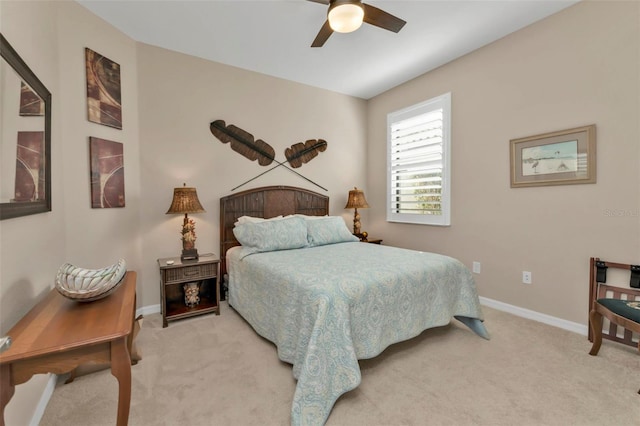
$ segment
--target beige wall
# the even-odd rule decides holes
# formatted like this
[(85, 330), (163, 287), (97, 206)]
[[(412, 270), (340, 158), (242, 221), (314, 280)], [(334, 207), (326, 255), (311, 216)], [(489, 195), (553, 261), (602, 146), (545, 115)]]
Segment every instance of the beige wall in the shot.
[(198, 196), (207, 213), (190, 215), (196, 222), (196, 247), (200, 253), (219, 253), (219, 198), (229, 194), (231, 190), (268, 169), (248, 160), (214, 137), (209, 130), (209, 123), (220, 118), (241, 128), (274, 147), (276, 160), (285, 161), (284, 150), (295, 143), (320, 138), (328, 142), (327, 150), (295, 171), (328, 190), (323, 190), (281, 166), (240, 188), (234, 192), (267, 185), (285, 185), (298, 186), (329, 195), (331, 213), (349, 218), (350, 211), (344, 210), (349, 188), (354, 185), (365, 186), (366, 101), (235, 68), (139, 43), (138, 49), (140, 120), (140, 140), (143, 202), (141, 206), (142, 270), (144, 278), (143, 305), (159, 304), (159, 279), (157, 258), (179, 256), (181, 249), (179, 234), (182, 222), (181, 216), (165, 214), (171, 202), (173, 188), (184, 183), (197, 188)]
[[(140, 155), (138, 123), (138, 101), (136, 43), (73, 1), (58, 2), (58, 39), (60, 79), (60, 90), (57, 94), (60, 99), (60, 108), (53, 113), (58, 117), (62, 130), (63, 162), (61, 179), (53, 183), (63, 187), (65, 198), (61, 206), (65, 212), (65, 261), (88, 268), (97, 268), (115, 263), (121, 258), (126, 259), (128, 269), (136, 270), (140, 269), (140, 221), (139, 212), (141, 200), (140, 181)], [(122, 130), (87, 121), (85, 55), (86, 46), (119, 64), (121, 72), (121, 99), (123, 119)], [(97, 137), (123, 144), (125, 183), (125, 208), (91, 209), (89, 150), (89, 137)]]
[[(587, 324), (588, 276), (588, 257), (597, 256), (611, 261), (637, 262), (640, 249), (640, 2), (583, 2), (372, 99), (369, 103), (368, 200), (371, 206), (367, 227), (389, 244), (444, 253), (457, 257), (470, 267), (473, 261), (481, 261), (482, 273), (475, 278), (482, 296), (581, 324)], [(385, 219), (386, 117), (387, 113), (450, 91), (452, 96), (452, 226), (438, 227), (387, 223)], [(510, 184), (509, 159), (509, 140), (589, 124), (597, 125), (597, 184), (511, 189)], [(523, 269), (533, 273), (533, 285), (520, 283)]]
[[(136, 44), (73, 2), (2, 2), (2, 31), (4, 35), (52, 93), (53, 106), (52, 155), (52, 212), (0, 222), (2, 234), (2, 331), (6, 331), (32, 304), (28, 302), (36, 293), (43, 293), (51, 287), (58, 266), (65, 261), (89, 268), (104, 266), (125, 256), (132, 270), (137, 268), (139, 251), (136, 245), (139, 241), (139, 167), (136, 60)], [(90, 46), (98, 52), (119, 62), (125, 71), (122, 76), (124, 130), (119, 130), (88, 122), (86, 118), (86, 90), (84, 72), (84, 46)], [(95, 136), (123, 143), (125, 160), (126, 208), (97, 210), (90, 208), (89, 162), (89, 136)], [(22, 281), (28, 282), (35, 292), (27, 291)], [(9, 295), (10, 289), (16, 293)]]
[[(24, 2), (2, 1), (0, 14), (3, 34), (52, 94), (52, 212), (7, 220), (0, 222), (1, 242), (1, 331), (6, 332), (52, 285), (56, 270), (64, 261), (91, 268), (117, 262), (119, 257), (125, 257), (131, 269), (137, 269), (139, 261), (139, 202), (140, 196), (136, 53), (136, 43), (73, 2)], [(87, 118), (84, 49), (88, 46), (119, 63), (124, 71), (122, 75), (123, 131), (89, 122)], [(125, 161), (126, 209), (92, 209), (90, 205), (89, 162), (89, 136), (95, 136), (123, 143)]]

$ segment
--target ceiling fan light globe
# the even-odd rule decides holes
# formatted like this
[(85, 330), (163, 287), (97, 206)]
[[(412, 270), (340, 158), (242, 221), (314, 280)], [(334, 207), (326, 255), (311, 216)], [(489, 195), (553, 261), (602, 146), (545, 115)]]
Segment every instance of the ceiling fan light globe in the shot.
[(328, 19), (332, 30), (336, 32), (347, 33), (357, 30), (362, 24), (364, 16), (364, 10), (361, 4), (346, 3), (344, 4), (340, 4), (332, 5), (328, 12)]

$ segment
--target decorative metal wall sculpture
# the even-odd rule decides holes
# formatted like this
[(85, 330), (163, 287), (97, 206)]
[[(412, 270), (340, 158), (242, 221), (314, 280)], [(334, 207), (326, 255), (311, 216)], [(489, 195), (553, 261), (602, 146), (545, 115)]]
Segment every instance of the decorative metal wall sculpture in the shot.
[[(229, 143), (232, 149), (252, 161), (258, 160), (258, 163), (263, 166), (267, 166), (275, 162), (276, 165), (232, 189), (232, 191), (252, 181), (278, 167), (282, 166), (318, 187), (327, 191), (327, 189), (312, 181), (286, 165), (286, 164), (275, 159), (275, 151), (273, 147), (261, 139), (256, 140), (252, 134), (232, 124), (226, 125), (225, 120), (216, 120), (210, 123), (210, 130), (215, 137), (219, 139), (222, 143)], [(297, 143), (293, 145), (285, 150), (285, 156), (289, 164), (294, 168), (299, 168), (303, 164), (307, 163), (317, 156), (319, 152), (324, 152), (327, 148), (327, 141), (320, 139), (307, 140), (305, 143)]]
[(297, 143), (293, 145), (285, 150), (285, 156), (291, 167), (296, 168), (300, 167), (303, 163), (307, 163), (317, 156), (319, 152), (324, 152), (327, 147), (327, 142), (321, 139), (315, 140), (308, 140), (304, 143)]
[(225, 121), (221, 120), (217, 120), (211, 123), (210, 128), (212, 134), (218, 138), (223, 143), (230, 143), (231, 148), (235, 151), (252, 161), (258, 160), (258, 163), (262, 166), (268, 166), (275, 160), (275, 152), (274, 148), (264, 141), (260, 139), (254, 140), (253, 135), (234, 125), (225, 126)]

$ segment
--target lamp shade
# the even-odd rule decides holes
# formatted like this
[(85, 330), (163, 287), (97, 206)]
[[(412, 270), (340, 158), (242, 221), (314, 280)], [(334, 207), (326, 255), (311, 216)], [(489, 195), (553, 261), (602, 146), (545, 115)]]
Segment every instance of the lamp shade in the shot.
[(176, 214), (199, 213), (205, 212), (198, 198), (196, 188), (192, 187), (186, 187), (185, 183), (183, 187), (174, 188), (174, 192), (172, 202), (170, 207), (166, 214)]
[(328, 19), (331, 29), (337, 32), (343, 33), (347, 33), (355, 31), (362, 25), (364, 14), (364, 10), (360, 1), (344, 0), (336, 0), (330, 4), (328, 14)]
[(349, 191), (348, 200), (345, 209), (352, 208), (370, 208), (365, 198), (363, 191), (354, 186), (354, 189)]

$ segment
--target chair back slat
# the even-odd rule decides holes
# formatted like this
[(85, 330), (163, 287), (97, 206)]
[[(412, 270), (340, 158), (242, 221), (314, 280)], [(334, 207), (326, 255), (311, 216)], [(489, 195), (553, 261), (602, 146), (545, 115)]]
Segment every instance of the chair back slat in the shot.
[(631, 330), (625, 329), (624, 334), (624, 339), (625, 343), (629, 344), (633, 342), (632, 338), (633, 334)]

